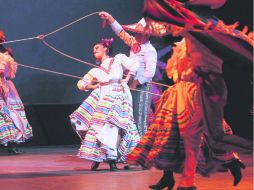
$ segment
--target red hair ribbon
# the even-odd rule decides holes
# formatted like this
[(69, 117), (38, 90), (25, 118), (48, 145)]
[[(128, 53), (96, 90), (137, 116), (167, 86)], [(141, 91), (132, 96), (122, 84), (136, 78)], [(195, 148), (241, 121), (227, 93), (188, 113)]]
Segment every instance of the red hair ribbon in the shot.
[(113, 43), (114, 39), (112, 38), (109, 39), (103, 38), (101, 41), (104, 46), (108, 47)]

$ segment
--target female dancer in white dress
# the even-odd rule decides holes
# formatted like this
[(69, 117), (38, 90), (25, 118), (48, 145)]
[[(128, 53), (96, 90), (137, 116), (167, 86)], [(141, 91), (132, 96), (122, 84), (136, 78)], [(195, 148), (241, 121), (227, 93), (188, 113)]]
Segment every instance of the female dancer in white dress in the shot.
[[(132, 98), (127, 83), (131, 76), (136, 74), (139, 64), (135, 61), (122, 54), (118, 54), (114, 57), (109, 57), (112, 40), (103, 39), (101, 43), (96, 44), (93, 49), (93, 53), (96, 60), (100, 62), (100, 67), (91, 69), (88, 73), (84, 75), (83, 79), (79, 81), (77, 85), (80, 90), (85, 90), (94, 89), (90, 95), (80, 106), (75, 112), (70, 115), (71, 123), (74, 128), (81, 138), (82, 142), (78, 155), (78, 157), (94, 161), (91, 167), (91, 170), (96, 170), (101, 162), (105, 161), (109, 163), (110, 169), (111, 171), (118, 170), (115, 163), (117, 159), (123, 161), (124, 161), (126, 156), (136, 145), (140, 138), (133, 118)], [(123, 74), (125, 70), (129, 71), (125, 79), (123, 79)], [(120, 145), (118, 142), (118, 137), (121, 136)], [(82, 134), (86, 133), (85, 136)]]

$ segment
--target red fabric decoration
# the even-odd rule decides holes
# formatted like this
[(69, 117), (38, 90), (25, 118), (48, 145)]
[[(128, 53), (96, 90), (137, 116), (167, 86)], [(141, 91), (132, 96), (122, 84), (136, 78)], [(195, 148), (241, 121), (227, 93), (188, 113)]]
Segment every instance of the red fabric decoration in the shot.
[(140, 52), (141, 48), (139, 43), (136, 43), (134, 44), (133, 45), (131, 48), (131, 49), (135, 54), (139, 52)]
[(107, 23), (106, 20), (103, 20), (102, 24), (102, 28), (105, 28)]

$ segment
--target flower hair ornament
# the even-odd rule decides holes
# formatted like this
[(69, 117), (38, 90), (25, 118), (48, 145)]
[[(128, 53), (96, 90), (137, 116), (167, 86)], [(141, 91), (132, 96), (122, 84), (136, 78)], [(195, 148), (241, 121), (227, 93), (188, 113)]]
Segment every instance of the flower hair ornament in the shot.
[(112, 38), (108, 39), (106, 38), (102, 38), (102, 40), (101, 41), (104, 46), (108, 47), (113, 43), (114, 39)]

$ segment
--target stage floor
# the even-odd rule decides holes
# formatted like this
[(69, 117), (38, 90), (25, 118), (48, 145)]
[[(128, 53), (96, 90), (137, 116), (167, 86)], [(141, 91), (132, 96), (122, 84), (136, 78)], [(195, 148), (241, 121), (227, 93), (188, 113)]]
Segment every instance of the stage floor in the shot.
[[(149, 170), (137, 170), (127, 171), (123, 169), (124, 164), (118, 164), (119, 171), (113, 172), (109, 172), (109, 167), (106, 163), (101, 164), (98, 171), (91, 171), (89, 170), (91, 162), (83, 160), (75, 156), (79, 146), (55, 146), (53, 147), (25, 147), (21, 149), (26, 153), (19, 155), (8, 155), (4, 153), (0, 153), (0, 189), (5, 190), (103, 190), (147, 190), (149, 185), (156, 183), (161, 176), (162, 172), (155, 169)], [(229, 172), (218, 173), (209, 178), (205, 178), (198, 175), (197, 180), (198, 190), (253, 190), (253, 162), (252, 155), (242, 155), (241, 158), (245, 163), (247, 167), (243, 172), (244, 176), (240, 184), (236, 187), (232, 187), (232, 178)], [(179, 175), (175, 175), (176, 183), (179, 181)]]

